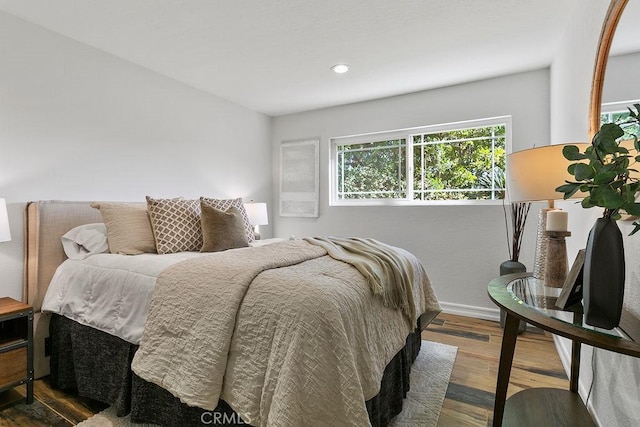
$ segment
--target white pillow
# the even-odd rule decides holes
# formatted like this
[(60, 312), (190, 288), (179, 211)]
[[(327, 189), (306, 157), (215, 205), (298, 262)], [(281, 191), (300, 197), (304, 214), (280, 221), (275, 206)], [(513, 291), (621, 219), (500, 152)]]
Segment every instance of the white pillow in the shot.
[(107, 230), (104, 223), (92, 223), (76, 227), (67, 232), (61, 239), (64, 250), (68, 258), (76, 260), (84, 259), (91, 255), (95, 254), (104, 253), (109, 251), (107, 240)]

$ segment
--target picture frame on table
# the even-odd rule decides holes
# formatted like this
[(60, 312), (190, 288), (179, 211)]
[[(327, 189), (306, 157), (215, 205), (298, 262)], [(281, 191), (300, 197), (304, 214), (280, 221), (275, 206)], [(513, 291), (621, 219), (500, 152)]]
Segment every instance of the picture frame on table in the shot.
[(586, 251), (583, 249), (578, 251), (578, 253), (570, 270), (566, 278), (559, 296), (557, 297), (556, 306), (564, 310), (571, 306), (581, 302), (583, 297), (583, 271)]

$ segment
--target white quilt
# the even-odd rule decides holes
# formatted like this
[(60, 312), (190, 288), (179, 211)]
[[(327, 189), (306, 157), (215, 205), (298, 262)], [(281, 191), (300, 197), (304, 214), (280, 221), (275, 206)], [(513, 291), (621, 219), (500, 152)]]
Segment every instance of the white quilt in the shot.
[(157, 276), (166, 268), (184, 260), (204, 256), (196, 252), (184, 252), (169, 255), (146, 254), (133, 256), (112, 254), (101, 254), (93, 255), (83, 260), (66, 260), (58, 268), (49, 286), (41, 310), (62, 315), (79, 323), (113, 335), (133, 344), (139, 344), (143, 331)]
[[(139, 344), (143, 331), (157, 276), (168, 267), (181, 261), (208, 255), (195, 252), (183, 252), (172, 254), (161, 255), (155, 254), (144, 254), (135, 256), (112, 254), (96, 254), (82, 260), (66, 260), (59, 266), (50, 283), (41, 310), (62, 315), (79, 323), (113, 335), (133, 344)], [(249, 244), (256, 247), (282, 241), (282, 239), (265, 239)]]

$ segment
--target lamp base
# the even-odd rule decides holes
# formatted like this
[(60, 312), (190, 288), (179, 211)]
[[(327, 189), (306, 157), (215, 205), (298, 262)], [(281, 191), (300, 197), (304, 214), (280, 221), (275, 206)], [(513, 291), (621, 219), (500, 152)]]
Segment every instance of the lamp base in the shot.
[(544, 208), (539, 210), (537, 229), (536, 244), (534, 261), (533, 276), (538, 279), (543, 280), (545, 279), (545, 275), (547, 255), (548, 237), (546, 233), (546, 224), (547, 212), (552, 209), (548, 208)]
[(545, 286), (559, 288), (563, 287), (567, 274), (567, 255), (565, 237), (571, 236), (571, 232), (563, 232), (547, 231), (548, 240), (547, 253), (547, 261), (545, 269)]

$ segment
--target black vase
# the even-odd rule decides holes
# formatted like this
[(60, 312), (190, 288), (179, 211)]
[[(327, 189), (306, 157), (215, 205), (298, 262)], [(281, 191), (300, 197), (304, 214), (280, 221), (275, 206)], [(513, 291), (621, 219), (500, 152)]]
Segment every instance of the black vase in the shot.
[[(526, 267), (521, 263), (517, 261), (508, 260), (501, 263), (500, 268), (500, 274), (501, 276), (514, 273), (522, 273), (526, 272)], [(506, 313), (503, 309), (500, 312), (500, 324), (503, 330), (506, 322)], [(526, 330), (526, 322), (521, 320), (518, 327), (518, 335)]]
[(616, 221), (606, 218), (599, 218), (591, 230), (587, 242), (584, 270), (583, 293), (583, 299), (585, 318), (587, 324), (605, 329), (611, 329), (618, 326), (621, 315), (624, 295), (625, 273), (625, 267), (623, 238)]

